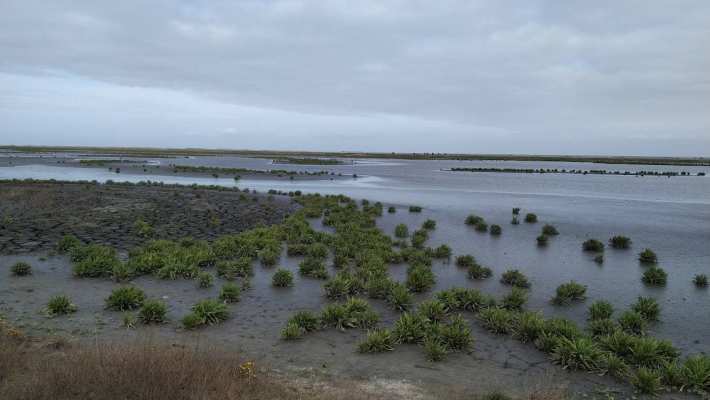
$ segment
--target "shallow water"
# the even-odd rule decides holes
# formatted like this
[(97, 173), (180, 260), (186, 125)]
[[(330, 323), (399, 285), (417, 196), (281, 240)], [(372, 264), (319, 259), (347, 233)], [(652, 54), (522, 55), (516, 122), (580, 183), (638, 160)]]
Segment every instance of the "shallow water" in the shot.
[[(270, 160), (234, 157), (195, 157), (174, 159), (160, 159), (160, 163), (172, 163), (260, 169), (325, 170), (362, 176), (356, 179), (295, 181), (241, 180), (236, 185), (262, 191), (273, 189), (340, 194), (400, 205), (395, 215), (385, 214), (378, 224), (390, 234), (397, 223), (407, 223), (412, 231), (428, 218), (437, 220), (437, 229), (431, 236), (430, 245), (449, 244), (456, 254), (472, 253), (483, 264), (494, 269), (495, 277), (485, 282), (471, 282), (452, 264), (437, 264), (437, 289), (453, 286), (477, 287), (500, 296), (509, 290), (498, 282), (499, 274), (510, 268), (518, 268), (530, 277), (532, 284), (528, 308), (542, 310), (548, 315), (563, 315), (583, 323), (587, 307), (594, 299), (609, 299), (620, 311), (641, 295), (655, 297), (663, 307), (662, 322), (652, 326), (652, 333), (671, 340), (686, 352), (710, 351), (710, 289), (695, 289), (691, 281), (696, 273), (710, 274), (710, 177), (657, 177), (449, 172), (441, 170), (453, 167), (544, 168), (709, 172), (709, 167), (648, 166), (542, 162), (369, 160), (353, 165), (325, 166), (271, 165)], [(72, 180), (161, 181), (168, 183), (234, 185), (234, 180), (172, 176), (116, 174), (102, 168), (79, 168), (31, 165), (15, 167), (0, 167), (0, 179), (27, 178)], [(644, 268), (637, 262), (637, 253), (645, 247), (653, 249), (669, 275), (667, 287), (648, 288), (640, 281)], [(590, 237), (605, 241), (616, 233), (631, 237), (634, 243), (631, 250), (606, 250), (604, 265), (593, 263), (594, 256), (581, 252), (581, 243)], [(558, 285), (573, 279), (588, 286), (587, 301), (566, 307), (552, 306), (549, 301)], [(503, 227), (503, 235), (497, 238), (474, 231), (462, 223), (468, 213), (475, 213)], [(522, 213), (535, 212), (541, 221), (536, 224), (510, 225), (511, 207), (522, 207)], [(544, 223), (554, 224), (561, 232), (544, 248), (538, 248), (535, 239)], [(421, 214), (409, 214), (405, 208), (409, 203), (425, 207)], [(394, 266), (392, 274), (401, 279), (406, 266)]]

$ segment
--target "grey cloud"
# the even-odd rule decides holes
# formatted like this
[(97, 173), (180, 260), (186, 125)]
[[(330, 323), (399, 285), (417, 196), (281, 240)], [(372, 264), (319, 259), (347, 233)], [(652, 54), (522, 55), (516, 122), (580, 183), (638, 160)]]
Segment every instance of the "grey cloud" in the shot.
[[(99, 132), (121, 129), (134, 143), (180, 136), (186, 145), (198, 146), (209, 140), (228, 148), (246, 143), (255, 147), (296, 146), (314, 137), (313, 148), (338, 149), (344, 145), (367, 150), (587, 153), (590, 148), (599, 153), (707, 155), (710, 150), (710, 51), (710, 3), (704, 0), (656, 1), (343, 1), (165, 1), (143, 2), (3, 0), (0, 9), (0, 72), (0, 115), (14, 130), (6, 132), (10, 141), (57, 139), (40, 131), (64, 126), (73, 127), (74, 140), (89, 140), (99, 145), (115, 139)], [(27, 123), (38, 113), (49, 125)], [(66, 96), (72, 96), (78, 107), (67, 109)]]

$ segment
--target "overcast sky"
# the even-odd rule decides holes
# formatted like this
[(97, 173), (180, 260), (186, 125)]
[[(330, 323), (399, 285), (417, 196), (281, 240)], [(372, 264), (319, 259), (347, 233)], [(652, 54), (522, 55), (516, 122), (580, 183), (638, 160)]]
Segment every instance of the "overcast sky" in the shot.
[(339, 150), (502, 153), (672, 155), (710, 156), (710, 0), (625, 0), (358, 1), (126, 1), (0, 0), (0, 144), (34, 144), (243, 148), (260, 149)]

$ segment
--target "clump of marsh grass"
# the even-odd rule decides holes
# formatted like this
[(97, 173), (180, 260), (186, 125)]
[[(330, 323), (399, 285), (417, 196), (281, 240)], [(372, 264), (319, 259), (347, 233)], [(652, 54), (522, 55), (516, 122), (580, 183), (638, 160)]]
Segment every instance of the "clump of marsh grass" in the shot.
[(379, 316), (365, 300), (352, 297), (345, 302), (340, 304), (331, 304), (324, 307), (321, 313), (320, 319), (325, 327), (334, 327), (341, 330), (352, 328), (359, 328), (366, 329), (374, 327), (379, 320)]
[(545, 321), (541, 313), (537, 312), (523, 312), (518, 315), (513, 328), (513, 337), (518, 340), (524, 343), (529, 342), (533, 342), (543, 333)]
[(660, 306), (656, 300), (652, 298), (648, 297), (638, 297), (636, 303), (632, 304), (631, 309), (636, 312), (642, 315), (646, 320), (651, 322), (658, 321), (660, 314)]
[(206, 271), (201, 271), (197, 276), (198, 286), (201, 288), (208, 288), (214, 285), (214, 278), (212, 274)]
[(611, 303), (603, 300), (599, 300), (591, 304), (589, 308), (589, 320), (595, 320), (606, 319), (611, 318), (614, 312), (614, 308)]
[(693, 279), (693, 283), (694, 283), (696, 287), (703, 288), (707, 287), (708, 285), (708, 279), (707, 275), (703, 274), (697, 274)]
[(473, 344), (473, 338), (471, 334), (471, 330), (464, 318), (460, 315), (456, 315), (451, 318), (449, 323), (442, 326), (439, 333), (442, 340), (448, 350), (463, 351), (469, 350)]
[(361, 353), (379, 353), (393, 350), (395, 341), (394, 336), (388, 329), (375, 329), (367, 332), (366, 338), (358, 344), (358, 351)]
[(388, 209), (388, 213), (392, 214), (396, 213), (396, 207), (392, 206), (389, 206)]
[(659, 267), (655, 266), (650, 266), (644, 273), (642, 277), (642, 282), (650, 286), (662, 286), (666, 285), (667, 279), (667, 275), (666, 271)]
[(262, 266), (267, 267), (272, 267), (277, 264), (280, 257), (280, 249), (268, 247), (259, 251), (258, 256)]
[(601, 241), (594, 239), (590, 239), (584, 242), (583, 241), (582, 247), (584, 251), (591, 252), (603, 252), (604, 250), (604, 245)]
[(529, 213), (525, 215), (525, 217), (524, 221), (527, 223), (536, 223), (538, 220), (538, 218), (536, 214), (532, 213)]
[(614, 333), (618, 328), (617, 324), (609, 318), (604, 319), (599, 319), (591, 320), (588, 326), (588, 330), (594, 338), (599, 337), (607, 336)]
[(701, 394), (707, 394), (710, 390), (710, 356), (706, 355), (696, 355), (687, 358), (682, 366), (682, 379), (683, 383), (681, 389), (690, 392)]
[(66, 295), (58, 295), (51, 298), (50, 299), (46, 307), (46, 311), (47, 315), (51, 317), (73, 313), (77, 311), (77, 308)]
[(134, 286), (125, 286), (113, 290), (109, 297), (105, 299), (107, 309), (118, 311), (127, 311), (139, 308), (143, 303), (145, 299), (145, 294), (141, 289)]
[(475, 258), (471, 255), (461, 255), (456, 257), (455, 262), (458, 267), (470, 267), (477, 263), (476, 262)]
[(408, 228), (406, 224), (398, 224), (395, 228), (395, 237), (400, 238), (405, 238), (409, 236), (409, 232)]
[(29, 263), (20, 261), (21, 262), (17, 262), (11, 266), (11, 274), (18, 277), (27, 276), (32, 274), (32, 268), (30, 264)]
[(287, 340), (294, 340), (300, 338), (305, 334), (314, 331), (318, 329), (320, 325), (319, 317), (310, 311), (300, 311), (290, 318), (285, 327), (282, 331), (281, 334), (282, 339)]
[(217, 262), (216, 267), (218, 276), (228, 280), (233, 280), (239, 277), (243, 278), (248, 277), (253, 275), (252, 259), (249, 257), (242, 257), (235, 260), (225, 260)]
[(625, 332), (634, 335), (644, 335), (648, 324), (646, 320), (643, 315), (637, 312), (629, 310), (620, 315), (617, 321), (621, 329)]
[(391, 286), (390, 291), (387, 297), (387, 302), (395, 309), (401, 311), (405, 311), (411, 308), (413, 303), (413, 297), (411, 293), (406, 286), (400, 283), (396, 283)]
[(433, 252), (433, 257), (439, 259), (446, 259), (450, 257), (452, 253), (452, 252), (451, 248), (447, 245), (446, 244), (442, 244), (434, 249)]
[(226, 303), (232, 303), (240, 301), (241, 292), (241, 288), (237, 285), (230, 282), (226, 282), (222, 287), (220, 291), (219, 299)]
[(600, 255), (595, 256), (594, 261), (596, 264), (601, 265), (604, 263), (604, 255), (602, 254), (598, 254)]
[(554, 363), (561, 365), (563, 369), (591, 371), (597, 370), (601, 363), (603, 352), (590, 338), (581, 337), (572, 339), (561, 337), (557, 345), (552, 352), (552, 359)]
[(272, 278), (272, 285), (276, 287), (289, 287), (293, 285), (293, 275), (290, 271), (283, 269), (277, 269)]
[(521, 288), (529, 288), (530, 284), (527, 278), (523, 273), (516, 269), (512, 269), (514, 270), (509, 270), (504, 272), (501, 277), (501, 283)]
[(473, 214), (471, 214), (466, 217), (465, 222), (466, 225), (475, 226), (479, 224), (480, 223), (485, 223), (485, 220), (481, 217), (477, 215)]
[(438, 300), (425, 300), (420, 303), (417, 308), (417, 312), (425, 321), (430, 322), (441, 322), (446, 318), (447, 314), (447, 310), (446, 305), (442, 302)]
[(656, 370), (643, 367), (637, 370), (636, 373), (632, 375), (630, 380), (635, 389), (642, 394), (655, 395), (662, 389), (661, 374)]
[(429, 336), (424, 339), (423, 345), (427, 360), (433, 362), (443, 361), (447, 354), (447, 350), (445, 345), (441, 339), (437, 337), (433, 336)]
[(420, 206), (409, 206), (409, 212), (412, 213), (421, 213), (422, 211), (422, 207)]
[(587, 287), (578, 283), (574, 281), (570, 281), (570, 282), (562, 284), (557, 287), (555, 296), (552, 300), (553, 303), (559, 305), (565, 305), (570, 303), (574, 301), (578, 301), (586, 299), (586, 291)]
[(649, 264), (653, 264), (657, 263), (658, 259), (656, 254), (650, 249), (646, 248), (638, 254), (640, 263)]
[(609, 244), (612, 248), (619, 249), (627, 249), (631, 246), (632, 242), (631, 239), (625, 236), (620, 235), (616, 235), (609, 239)]
[(222, 302), (212, 299), (206, 299), (195, 304), (192, 308), (192, 313), (185, 316), (182, 321), (183, 325), (186, 329), (194, 329), (206, 325), (212, 325), (221, 323), (225, 321), (229, 318), (229, 312), (227, 306)]
[(527, 290), (517, 287), (513, 287), (510, 293), (503, 297), (501, 301), (501, 306), (506, 309), (511, 310), (522, 310), (523, 306), (527, 301)]
[(425, 220), (422, 226), (423, 229), (428, 230), (434, 230), (436, 227), (436, 221), (431, 219), (426, 219), (428, 220)]
[(117, 256), (116, 250), (107, 246), (93, 244), (75, 247), (71, 249), (71, 258), (74, 263), (73, 272), (75, 276), (82, 277), (106, 277), (111, 276), (115, 268), (121, 264)]
[(494, 224), (490, 226), (490, 234), (496, 236), (498, 236), (502, 234), (502, 228), (500, 225)]
[(416, 264), (409, 267), (407, 271), (406, 285), (409, 290), (416, 293), (428, 290), (435, 284), (435, 276), (430, 267), (422, 264)]
[(549, 237), (546, 235), (542, 234), (536, 237), (536, 241), (538, 246), (543, 247), (547, 245), (549, 241)]
[(511, 334), (515, 325), (516, 314), (513, 312), (502, 308), (492, 307), (481, 310), (478, 317), (484, 327), (489, 331), (496, 334)]
[(167, 309), (167, 305), (163, 302), (159, 300), (155, 299), (149, 299), (144, 301), (139, 311), (138, 316), (139, 320), (144, 324), (160, 323), (164, 323), (166, 321)]
[(72, 235), (64, 235), (57, 244), (56, 247), (57, 252), (61, 254), (70, 252), (73, 249), (82, 245), (82, 243), (76, 236)]
[(555, 226), (549, 224), (545, 224), (542, 229), (542, 233), (543, 235), (552, 236), (559, 235), (559, 232)]
[(482, 222), (478, 222), (475, 226), (475, 230), (479, 232), (484, 232), (488, 231), (488, 225), (486, 222), (480, 221)]
[(467, 275), (469, 279), (478, 280), (486, 279), (492, 276), (492, 271), (490, 268), (481, 266), (481, 265), (474, 263), (473, 265), (469, 266), (467, 271)]
[(299, 273), (304, 276), (313, 278), (318, 279), (328, 279), (328, 274), (325, 265), (321, 260), (314, 258), (310, 257), (306, 257), (299, 265)]

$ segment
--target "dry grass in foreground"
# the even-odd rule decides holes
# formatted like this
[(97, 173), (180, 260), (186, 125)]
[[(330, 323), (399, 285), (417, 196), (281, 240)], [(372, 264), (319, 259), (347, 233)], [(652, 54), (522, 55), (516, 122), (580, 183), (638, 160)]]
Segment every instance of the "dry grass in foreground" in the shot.
[[(149, 399), (192, 400), (261, 399), (401, 399), (438, 397), (409, 389), (395, 393), (369, 389), (361, 383), (349, 381), (333, 382), (306, 382), (302, 379), (288, 379), (257, 367), (252, 363), (231, 357), (226, 353), (185, 347), (144, 344), (117, 344), (73, 345), (61, 340), (33, 340), (0, 321), (0, 399), (9, 400), (23, 399), (32, 400), (96, 399), (105, 400)], [(529, 400), (563, 400), (559, 393), (536, 393), (529, 395)], [(470, 399), (485, 398), (448, 394), (450, 399), (465, 398)]]

